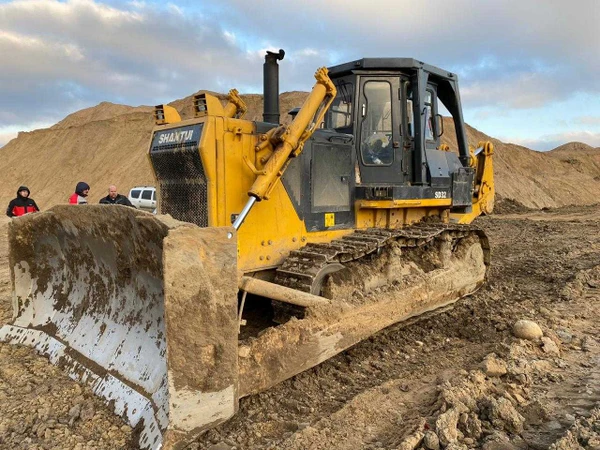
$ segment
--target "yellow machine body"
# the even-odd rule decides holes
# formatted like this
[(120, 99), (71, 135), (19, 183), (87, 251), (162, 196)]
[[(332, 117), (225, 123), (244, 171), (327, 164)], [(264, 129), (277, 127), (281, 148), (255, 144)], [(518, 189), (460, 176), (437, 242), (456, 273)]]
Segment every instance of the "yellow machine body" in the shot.
[[(202, 139), (198, 149), (206, 175), (208, 186), (208, 227), (227, 227), (232, 225), (232, 217), (242, 210), (248, 198), (247, 193), (256, 178), (254, 170), (261, 171), (265, 164), (261, 162), (268, 150), (256, 153), (255, 148), (265, 135), (257, 132), (255, 122), (209, 115), (201, 119), (192, 119), (161, 128), (161, 130), (201, 123), (203, 127)], [(252, 272), (277, 267), (290, 252), (303, 246), (310, 242), (327, 242), (351, 232), (353, 230), (340, 230), (313, 232), (309, 234), (304, 223), (295, 212), (292, 202), (282, 183), (278, 183), (271, 192), (268, 201), (258, 202), (238, 232), (238, 267), (241, 272)]]
[[(367, 229), (371, 228), (394, 229), (408, 226), (429, 217), (436, 217), (445, 222), (470, 223), (481, 214), (491, 212), (493, 208), (494, 187), (492, 161), (493, 143), (479, 143), (483, 149), (481, 156), (473, 156), (473, 162), (477, 169), (472, 210), (467, 213), (451, 213), (452, 199), (355, 200), (355, 227), (343, 229), (335, 226), (335, 211), (323, 212), (324, 221), (331, 220), (330, 228), (320, 231), (309, 231), (304, 221), (298, 216), (288, 192), (282, 183), (275, 184), (266, 200), (257, 202), (238, 232), (238, 270), (243, 273), (257, 272), (278, 267), (291, 251), (299, 249), (309, 243), (326, 243), (351, 233), (356, 229)], [(202, 124), (202, 136), (197, 149), (206, 173), (208, 200), (208, 227), (226, 227), (232, 225), (234, 217), (241, 212), (248, 199), (247, 195), (258, 175), (265, 170), (265, 161), (272, 155), (272, 148), (266, 147), (257, 151), (257, 147), (268, 139), (266, 133), (258, 132), (256, 122), (211, 114), (210, 108), (204, 117), (158, 126), (154, 132)], [(159, 187), (159, 209), (161, 196)]]

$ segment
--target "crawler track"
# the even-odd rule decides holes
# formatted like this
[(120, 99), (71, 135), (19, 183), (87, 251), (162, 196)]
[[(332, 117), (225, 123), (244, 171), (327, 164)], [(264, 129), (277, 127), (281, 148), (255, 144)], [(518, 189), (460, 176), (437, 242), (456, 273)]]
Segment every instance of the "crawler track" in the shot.
[(456, 241), (471, 234), (475, 234), (479, 237), (484, 253), (485, 264), (489, 266), (490, 256), (490, 248), (487, 236), (484, 231), (471, 225), (432, 223), (421, 223), (402, 229), (374, 229), (357, 230), (353, 233), (328, 243), (311, 243), (300, 249), (291, 253), (276, 273), (275, 283), (295, 289), (319, 295), (323, 275), (326, 267), (336, 264), (340, 265), (353, 261), (357, 261), (365, 256), (382, 250), (393, 243), (403, 248), (421, 247), (438, 239)]

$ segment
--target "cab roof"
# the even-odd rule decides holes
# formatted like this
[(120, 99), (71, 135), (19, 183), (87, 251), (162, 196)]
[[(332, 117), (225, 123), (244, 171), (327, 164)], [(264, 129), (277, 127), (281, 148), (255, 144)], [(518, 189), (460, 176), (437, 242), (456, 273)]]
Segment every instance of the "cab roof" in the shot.
[(434, 66), (412, 58), (364, 58), (357, 60), (333, 66), (328, 68), (330, 77), (335, 77), (357, 72), (394, 71), (402, 71), (409, 72), (422, 70), (435, 75), (443, 79), (452, 80), (457, 80), (457, 75)]

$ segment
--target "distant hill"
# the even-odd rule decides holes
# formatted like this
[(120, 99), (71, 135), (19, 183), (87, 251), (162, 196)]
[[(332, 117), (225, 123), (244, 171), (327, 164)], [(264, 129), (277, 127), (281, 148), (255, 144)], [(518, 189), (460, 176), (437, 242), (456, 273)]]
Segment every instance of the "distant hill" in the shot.
[[(549, 152), (538, 152), (519, 145), (504, 143), (494, 138), (490, 137), (467, 125), (467, 135), (469, 143), (475, 147), (480, 140), (490, 140), (495, 146), (494, 162), (496, 189), (498, 200), (504, 199), (516, 201), (529, 208), (556, 207), (574, 204), (592, 204), (600, 202), (600, 148), (593, 148), (581, 143), (569, 143)], [(444, 122), (445, 133), (441, 138), (453, 148), (456, 148), (455, 131), (452, 120), (445, 117)], [(578, 161), (570, 163), (565, 160)]]
[[(152, 106), (134, 107), (103, 102), (94, 107), (75, 112), (50, 128), (21, 133), (0, 149), (0, 172), (1, 176), (0, 197), (6, 205), (15, 195), (17, 187), (23, 183), (31, 189), (33, 197), (43, 209), (59, 203), (66, 203), (77, 182), (82, 180), (91, 184), (90, 201), (95, 203), (104, 195), (109, 184), (116, 184), (124, 194), (133, 186), (154, 183), (147, 155), (153, 121)], [(494, 160), (498, 198), (513, 201), (532, 208), (553, 207), (571, 204), (595, 204), (600, 196), (600, 151), (580, 143), (569, 143), (545, 154), (516, 145), (503, 143), (467, 125), (468, 141), (475, 146), (479, 140), (492, 140), (496, 149)], [(302, 104), (308, 94), (304, 92), (287, 92), (280, 95), (281, 120), (285, 123), (290, 122), (289, 110)], [(252, 120), (262, 120), (262, 94), (242, 95), (249, 108), (246, 118)], [(170, 103), (179, 110), (183, 119), (192, 117), (192, 96)], [(445, 118), (443, 140), (456, 149), (453, 123)], [(225, 95), (216, 94), (224, 101)]]
[(587, 144), (579, 142), (571, 142), (560, 146), (556, 148), (548, 153), (555, 155), (554, 156), (562, 154), (573, 153), (581, 153), (596, 154), (599, 148), (594, 148)]
[(115, 104), (108, 102), (102, 102), (94, 107), (86, 108), (71, 114), (50, 128), (54, 130), (59, 129), (63, 129), (73, 127), (80, 127), (88, 123), (106, 120), (110, 120), (120, 116), (125, 116), (131, 114), (140, 113), (151, 114), (155, 108), (151, 106), (147, 106), (133, 107), (125, 105)]
[[(578, 142), (572, 142), (556, 148), (547, 154), (561, 161), (564, 166), (569, 166), (581, 174), (583, 180), (589, 177), (593, 178), (596, 182), (600, 182), (600, 148), (594, 148), (586, 144)], [(579, 188), (587, 189), (587, 185), (583, 185)]]

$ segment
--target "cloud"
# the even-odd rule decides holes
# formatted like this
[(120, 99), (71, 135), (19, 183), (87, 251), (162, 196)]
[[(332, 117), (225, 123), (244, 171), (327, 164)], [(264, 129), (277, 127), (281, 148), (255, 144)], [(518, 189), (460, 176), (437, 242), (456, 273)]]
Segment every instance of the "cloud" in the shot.
[(0, 131), (0, 147), (4, 146), (6, 144), (11, 140), (17, 137), (17, 132), (4, 132)]
[[(418, 3), (411, 0), (331, 0), (326, 2), (307, 0), (290, 10), (289, 4), (272, 0), (229, 0), (229, 10), (237, 12), (224, 19), (240, 28), (247, 28), (251, 25), (268, 33), (271, 42), (287, 42), (291, 48), (312, 47), (316, 41), (325, 43), (326, 56), (336, 55), (336, 63), (368, 56), (407, 56), (416, 58), (458, 73), (464, 86), (470, 90), (469, 101), (480, 104), (525, 108), (535, 107), (565, 98), (575, 90), (600, 92), (600, 77), (595, 76), (600, 69), (597, 47), (600, 37), (597, 25), (600, 21), (600, 8), (596, 0), (581, 0), (575, 8), (572, 3), (553, 0), (541, 3), (535, 0), (509, 0), (493, 2), (473, 2), (469, 0), (430, 0)], [(252, 14), (258, 10), (269, 11), (269, 14)], [(290, 15), (290, 20), (272, 20)]]
[(577, 124), (587, 125), (596, 127), (600, 127), (600, 116), (583, 116), (576, 118), (573, 122)]
[[(0, 111), (10, 111), (3, 123), (29, 129), (36, 123), (52, 123), (77, 110), (105, 100), (133, 105), (165, 103), (203, 89), (225, 92), (235, 86), (243, 93), (261, 92), (264, 50), (286, 49), (286, 58), (281, 63), (280, 85), (282, 90), (310, 90), (316, 68), (366, 57), (411, 56), (459, 74), (464, 108), (479, 109), (487, 119), (509, 110), (537, 111), (582, 92), (596, 97), (600, 92), (600, 58), (596, 57), (599, 38), (600, 8), (596, 0), (580, 0), (575, 4), (558, 0), (508, 0), (492, 2), (432, 0), (417, 2), (410, 0), (308, 0), (292, 3), (273, 0), (222, 0), (216, 3), (180, 1), (175, 2), (139, 1), (102, 3), (91, 0), (16, 0), (0, 3), (0, 51), (4, 62), (0, 77)], [(600, 112), (581, 111), (591, 120)], [(594, 126), (583, 119), (579, 126)]]
[[(280, 46), (269, 42), (266, 35), (261, 46), (248, 47), (248, 32), (244, 29), (230, 28), (210, 15), (215, 12), (187, 8), (170, 3), (165, 5), (136, 2), (115, 6), (95, 2), (91, 0), (18, 0), (0, 4), (0, 51), (6, 63), (0, 73), (0, 111), (10, 111), (3, 123), (29, 129), (39, 122), (55, 123), (74, 111), (97, 104), (105, 100), (133, 105), (162, 103), (186, 96), (200, 89), (226, 92), (235, 86), (242, 92), (261, 92), (264, 56), (266, 49), (278, 51)], [(327, 63), (324, 50), (318, 46), (313, 45), (289, 50), (282, 68), (282, 88), (310, 90), (315, 69)]]
[(505, 108), (526, 109), (539, 108), (557, 99), (556, 91), (561, 92), (561, 81), (557, 79), (549, 79), (537, 73), (522, 73), (509, 79), (496, 80), (482, 79), (482, 81), (475, 81), (462, 87), (461, 92), (462, 102), (470, 107), (493, 106)]
[(169, 4), (164, 8), (137, 3), (124, 10), (86, 0), (57, 1), (22, 0), (0, 4), (0, 51), (6, 63), (0, 73), (0, 97), (3, 109), (10, 109), (14, 115), (14, 123), (29, 124), (41, 119), (60, 120), (66, 112), (107, 100), (137, 104), (171, 100), (182, 97), (202, 88), (215, 89), (220, 87), (219, 80), (259, 86), (262, 73), (259, 60), (253, 61), (255, 70), (240, 70), (236, 63), (244, 59), (245, 51), (233, 46), (231, 39), (215, 22), (195, 13), (186, 14), (179, 8)]

